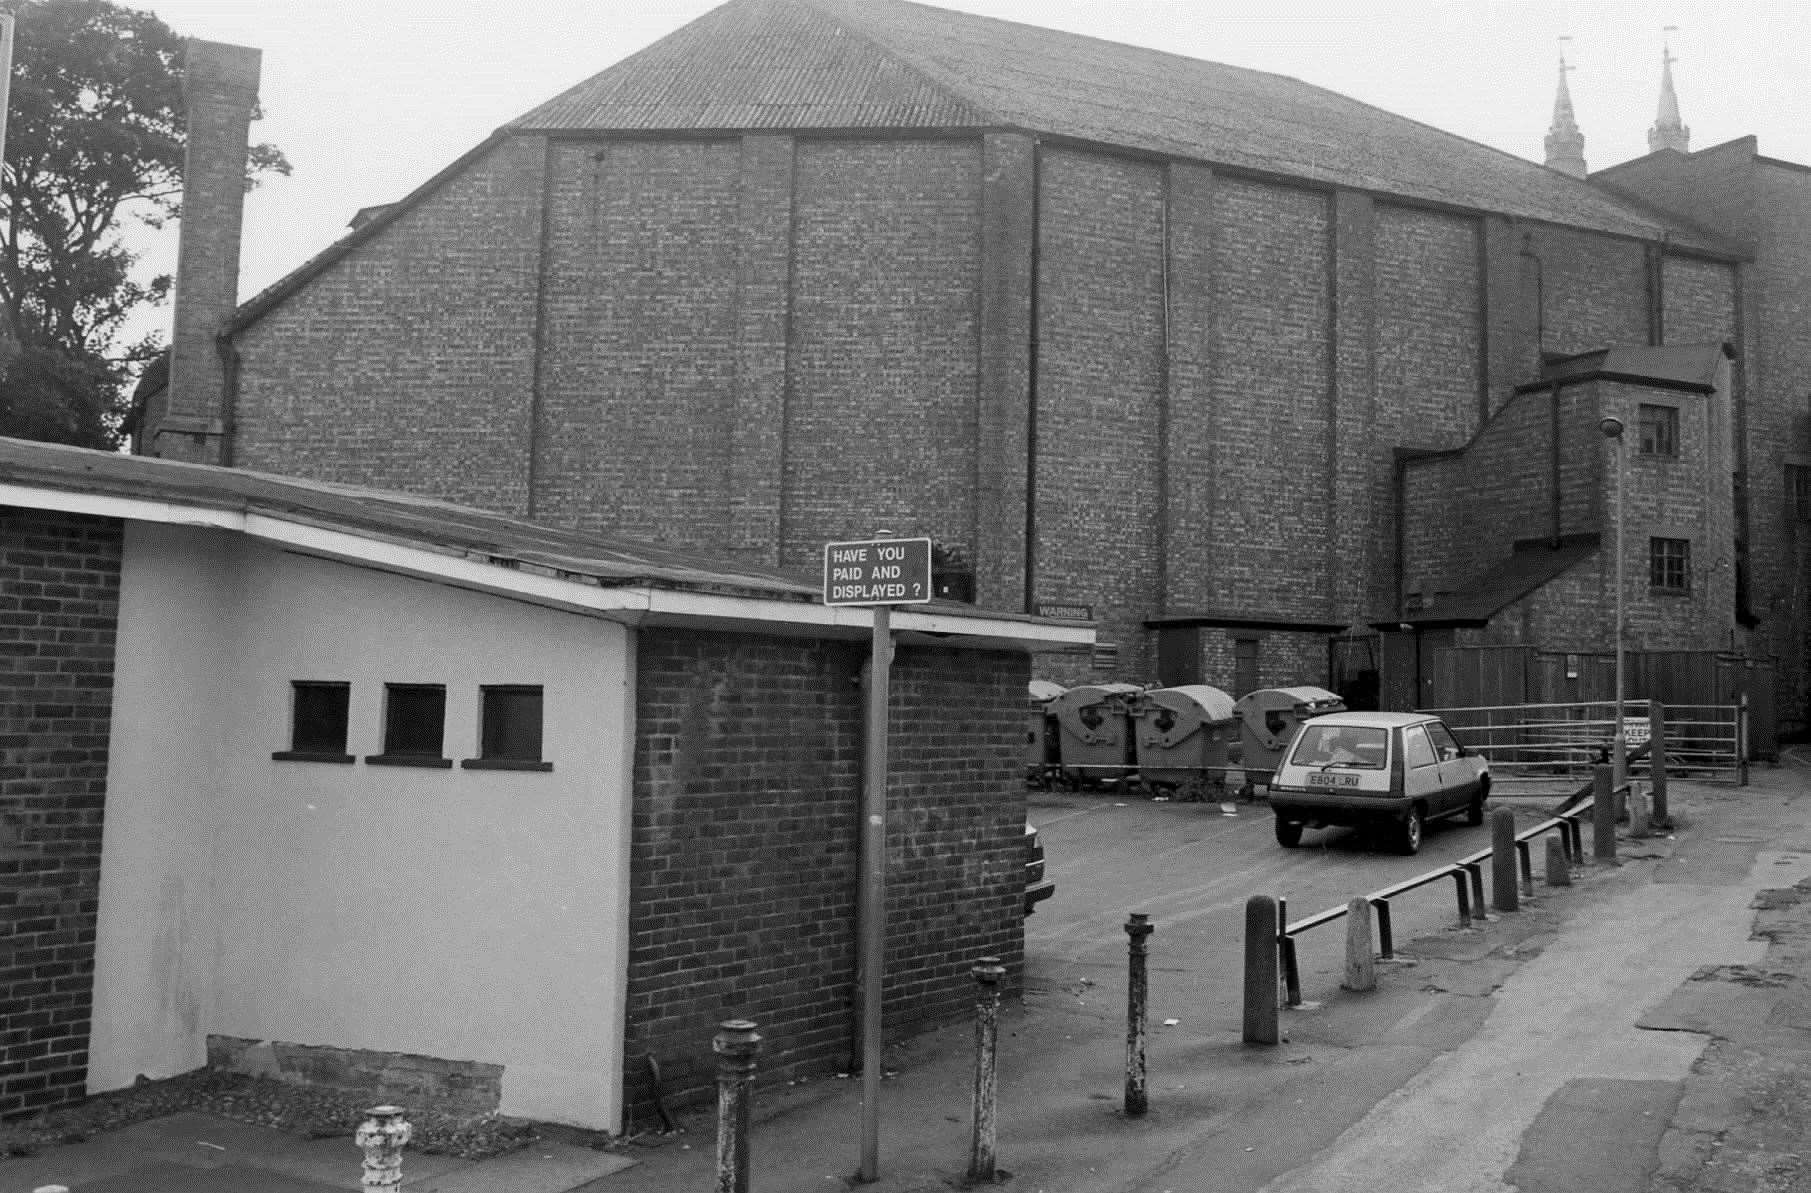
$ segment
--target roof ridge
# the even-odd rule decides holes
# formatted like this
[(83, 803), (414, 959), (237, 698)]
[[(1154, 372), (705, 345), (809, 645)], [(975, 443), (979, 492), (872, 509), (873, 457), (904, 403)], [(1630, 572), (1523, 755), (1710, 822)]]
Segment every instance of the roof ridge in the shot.
[[(948, 97), (977, 111), (990, 124), (1007, 123), (1002, 115), (990, 104), (971, 93), (940, 66), (888, 43), (881, 34), (857, 15), (864, 7), (883, 4), (899, 7), (936, 8), (930, 5), (913, 4), (908, 0), (776, 0), (776, 2), (796, 4), (852, 26), (864, 42), (888, 58), (923, 78)], [(749, 3), (754, 0), (730, 0), (730, 4)], [(977, 17), (984, 20), (1000, 20), (992, 17)], [(938, 9), (944, 13), (956, 10)]]

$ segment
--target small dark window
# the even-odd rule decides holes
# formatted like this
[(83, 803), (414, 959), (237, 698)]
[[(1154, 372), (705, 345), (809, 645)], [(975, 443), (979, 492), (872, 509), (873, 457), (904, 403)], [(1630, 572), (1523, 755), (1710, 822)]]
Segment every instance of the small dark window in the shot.
[(932, 594), (938, 599), (974, 604), (976, 588), (974, 568), (965, 551), (960, 547), (937, 541), (932, 543)]
[(352, 762), (347, 750), (350, 683), (341, 682), (292, 681), (291, 748), (272, 755), (277, 759)]
[(1679, 450), (1679, 420), (1678, 411), (1675, 407), (1641, 403), (1638, 414), (1640, 455), (1645, 456), (1677, 457)]
[(1649, 580), (1652, 589), (1671, 592), (1690, 592), (1690, 543), (1688, 539), (1650, 538)]
[(1798, 521), (1811, 521), (1811, 465), (1786, 464), (1785, 469), (1785, 485), (1788, 516)]
[(368, 762), (408, 765), (451, 766), (450, 761), (442, 757), (446, 690), (443, 685), (411, 684), (385, 684), (385, 697), (383, 754), (366, 758)]
[(480, 732), (480, 761), (538, 764), (542, 762), (543, 692), (541, 686), (500, 685), (481, 687)]

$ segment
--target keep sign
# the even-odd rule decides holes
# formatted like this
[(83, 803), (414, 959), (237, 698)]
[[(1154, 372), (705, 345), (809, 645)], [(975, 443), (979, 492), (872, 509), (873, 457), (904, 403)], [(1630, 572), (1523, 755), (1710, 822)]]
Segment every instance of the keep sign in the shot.
[(826, 544), (824, 560), (824, 600), (826, 605), (868, 605), (920, 603), (931, 601), (931, 539), (886, 539)]

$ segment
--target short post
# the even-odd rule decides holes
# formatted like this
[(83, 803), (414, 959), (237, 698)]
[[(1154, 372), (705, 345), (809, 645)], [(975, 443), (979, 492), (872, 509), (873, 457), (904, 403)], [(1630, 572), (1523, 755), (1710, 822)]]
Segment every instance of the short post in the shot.
[(392, 1105), (384, 1105), (367, 1109), (365, 1118), (355, 1131), (355, 1143), (364, 1153), (361, 1183), (366, 1193), (400, 1193), (402, 1182), (401, 1164), (403, 1148), (412, 1136), (412, 1126), (404, 1119), (405, 1109)]
[(750, 1185), (749, 1156), (749, 1133), (751, 1089), (761, 1037), (754, 1021), (733, 1019), (721, 1023), (713, 1039), (713, 1048), (718, 1058), (717, 1078), (718, 1096), (717, 1106), (716, 1193), (748, 1193)]
[(1277, 948), (1284, 993), (1284, 1005), (1293, 1008), (1301, 1005), (1302, 1001), (1296, 942), (1287, 932), (1288, 912), (1286, 899), (1278, 897), (1276, 901)]
[(1736, 738), (1736, 763), (1738, 775), (1738, 785), (1747, 786), (1749, 782), (1749, 767), (1748, 746), (1750, 726), (1750, 714), (1748, 693), (1744, 692), (1739, 695), (1737, 715)]
[(1346, 919), (1348, 924), (1345, 971), (1342, 988), (1350, 991), (1361, 992), (1374, 990), (1376, 986), (1376, 964), (1372, 949), (1371, 912), (1369, 901), (1363, 897), (1357, 897), (1348, 902)]
[(1571, 885), (1570, 865), (1565, 844), (1558, 836), (1548, 834), (1546, 838), (1545, 857), (1545, 884), (1554, 887)]
[(1665, 709), (1664, 704), (1654, 700), (1649, 707), (1650, 737), (1650, 749), (1649, 760), (1652, 791), (1651, 823), (1655, 826), (1663, 829), (1671, 827), (1668, 810), (1668, 795), (1667, 786)]
[(1513, 912), (1519, 910), (1518, 867), (1514, 813), (1510, 808), (1496, 808), (1491, 815), (1492, 839), (1492, 907), (1501, 912)]
[(973, 1090), (973, 1125), (968, 1180), (972, 1182), (993, 1181), (996, 1175), (996, 1126), (998, 1013), (1000, 1002), (999, 985), (1006, 972), (998, 957), (981, 957), (971, 971), (977, 983), (975, 1030), (976, 1054)]
[(1245, 922), (1243, 1043), (1274, 1045), (1280, 1040), (1277, 1002), (1278, 988), (1278, 924), (1277, 901), (1269, 896), (1257, 895), (1247, 899)]
[(1650, 822), (1647, 797), (1640, 784), (1631, 780), (1627, 803), (1631, 838), (1644, 838), (1648, 836)]
[(1615, 804), (1612, 781), (1612, 767), (1600, 764), (1593, 767), (1593, 797), (1594, 861), (1615, 860), (1617, 855), (1615, 812)]
[(1129, 1116), (1143, 1115), (1148, 1108), (1146, 1082), (1147, 996), (1148, 992), (1146, 940), (1154, 930), (1146, 913), (1131, 913), (1124, 927), (1129, 939), (1126, 1067), (1124, 1098), (1124, 1113)]

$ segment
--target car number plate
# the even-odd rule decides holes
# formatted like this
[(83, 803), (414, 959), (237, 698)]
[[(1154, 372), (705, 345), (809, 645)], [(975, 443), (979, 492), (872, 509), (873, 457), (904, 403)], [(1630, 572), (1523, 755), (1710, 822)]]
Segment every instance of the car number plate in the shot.
[(1361, 777), (1357, 774), (1330, 772), (1312, 772), (1306, 776), (1306, 781), (1309, 786), (1332, 787), (1359, 787)]

